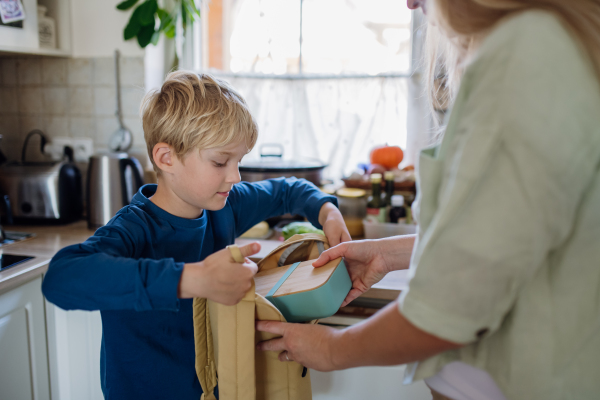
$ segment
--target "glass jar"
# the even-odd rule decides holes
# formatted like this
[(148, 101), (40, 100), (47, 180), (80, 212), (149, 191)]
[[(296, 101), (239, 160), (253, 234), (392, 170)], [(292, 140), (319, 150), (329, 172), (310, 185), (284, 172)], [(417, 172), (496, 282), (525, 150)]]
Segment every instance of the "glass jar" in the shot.
[(366, 208), (367, 204), (366, 191), (362, 189), (350, 188), (342, 188), (337, 190), (336, 194), (338, 201), (339, 209), (344, 219), (345, 223), (352, 238), (361, 237), (364, 235), (363, 225), (362, 221), (366, 215)]

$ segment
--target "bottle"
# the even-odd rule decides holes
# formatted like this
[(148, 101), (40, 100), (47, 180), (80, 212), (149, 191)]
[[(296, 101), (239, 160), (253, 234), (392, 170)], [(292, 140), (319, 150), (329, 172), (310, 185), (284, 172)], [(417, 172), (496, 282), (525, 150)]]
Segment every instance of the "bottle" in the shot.
[(407, 214), (406, 209), (404, 206), (404, 197), (401, 195), (393, 195), (391, 198), (391, 208), (389, 214), (389, 218), (392, 223), (406, 224), (406, 220)]
[(386, 221), (384, 222), (389, 222), (389, 212), (391, 208), (391, 199), (394, 194), (394, 181), (395, 177), (394, 173), (390, 171), (386, 171), (384, 174), (385, 184), (385, 191), (382, 196), (382, 204), (386, 209), (385, 213), (386, 217)]
[(56, 48), (56, 35), (55, 22), (53, 18), (46, 16), (47, 8), (41, 5), (37, 7), (38, 13), (38, 31), (39, 43), (40, 47), (51, 48)]
[(373, 223), (381, 223), (385, 222), (385, 207), (382, 206), (381, 189), (381, 174), (374, 173), (376, 174), (371, 174), (372, 194), (368, 199), (367, 206), (367, 210), (366, 221)]

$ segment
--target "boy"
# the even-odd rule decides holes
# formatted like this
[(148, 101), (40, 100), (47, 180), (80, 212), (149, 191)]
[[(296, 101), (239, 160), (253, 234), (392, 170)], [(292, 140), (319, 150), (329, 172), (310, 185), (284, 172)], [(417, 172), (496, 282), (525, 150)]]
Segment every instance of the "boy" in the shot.
[[(202, 392), (196, 375), (192, 310), (192, 297), (203, 297), (228, 305), (236, 304), (250, 287), (258, 266), (247, 259), (244, 264), (236, 264), (225, 247), (233, 243), (237, 236), (264, 219), (289, 212), (304, 215), (316, 226), (322, 226), (332, 246), (350, 239), (334, 197), (325, 195), (305, 180), (279, 178), (255, 183), (241, 183), (237, 165), (257, 140), (257, 129), (244, 100), (227, 83), (209, 76), (179, 70), (168, 75), (161, 89), (147, 94), (142, 105), (143, 127), (149, 155), (158, 177), (158, 185), (143, 185), (129, 205), (120, 210), (114, 218), (84, 243), (64, 248), (52, 259), (42, 287), (46, 299), (65, 309), (101, 310), (103, 329), (101, 356), (101, 383), (105, 399), (199, 399)], [(245, 257), (257, 253), (260, 248), (256, 242), (239, 248)]]

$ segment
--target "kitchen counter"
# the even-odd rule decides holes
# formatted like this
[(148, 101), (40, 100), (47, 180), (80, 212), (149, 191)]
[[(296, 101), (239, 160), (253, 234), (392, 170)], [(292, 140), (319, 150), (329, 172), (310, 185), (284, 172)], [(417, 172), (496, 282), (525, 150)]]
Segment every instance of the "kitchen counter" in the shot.
[[(2, 246), (1, 250), (6, 253), (33, 256), (34, 258), (0, 272), (0, 291), (8, 290), (19, 285), (34, 276), (42, 274), (47, 270), (49, 261), (55, 253), (64, 247), (85, 241), (89, 236), (93, 235), (94, 231), (87, 228), (87, 222), (83, 220), (66, 225), (38, 226), (10, 226), (4, 228), (10, 231), (15, 231), (35, 233), (36, 237)], [(407, 284), (407, 271), (396, 271), (389, 274), (360, 297), (388, 301), (394, 300)], [(255, 241), (261, 243), (261, 251), (250, 258), (254, 261), (260, 260), (282, 242), (273, 240), (236, 239), (236, 244), (241, 245)]]

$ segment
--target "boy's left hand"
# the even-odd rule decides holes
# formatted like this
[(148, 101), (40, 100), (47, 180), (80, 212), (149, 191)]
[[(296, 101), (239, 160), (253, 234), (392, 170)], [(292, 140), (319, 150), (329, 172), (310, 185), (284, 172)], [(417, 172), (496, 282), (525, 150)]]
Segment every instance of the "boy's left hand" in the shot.
[(330, 247), (333, 247), (343, 242), (351, 241), (351, 238), (342, 216), (340, 212), (336, 206), (329, 202), (326, 202), (321, 208), (319, 215), (319, 222), (323, 227), (323, 231), (328, 240)]

